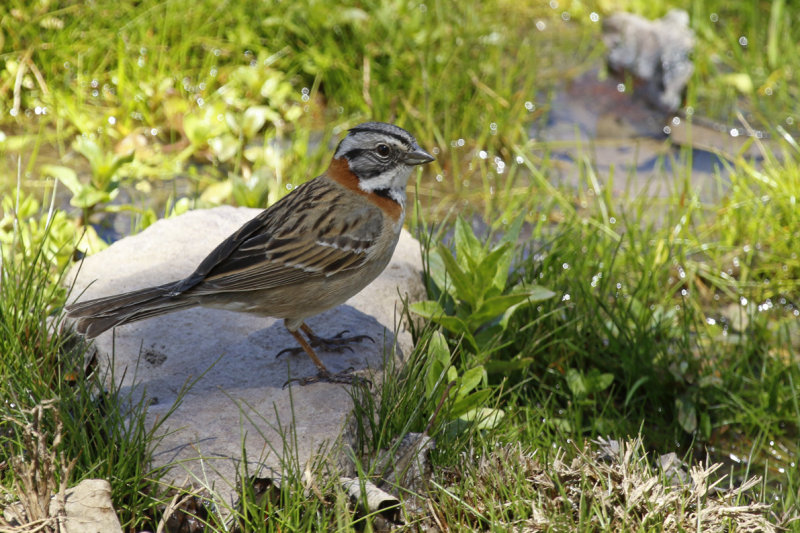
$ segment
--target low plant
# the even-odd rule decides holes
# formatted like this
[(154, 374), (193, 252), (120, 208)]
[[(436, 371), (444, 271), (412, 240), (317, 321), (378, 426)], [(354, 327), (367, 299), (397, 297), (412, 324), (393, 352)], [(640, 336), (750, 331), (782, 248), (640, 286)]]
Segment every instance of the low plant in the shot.
[(461, 217), (455, 221), (453, 242), (455, 250), (455, 257), (448, 246), (440, 241), (429, 254), (426, 271), (428, 291), (435, 299), (412, 303), (410, 307), (411, 311), (442, 326), (453, 338), (462, 339), (473, 353), (486, 357), (490, 355), (489, 345), (493, 338), (506, 332), (511, 318), (519, 309), (552, 297), (556, 294), (541, 286), (526, 283), (508, 284), (509, 276), (516, 251), (516, 245), (523, 220), (520, 216), (495, 245), (480, 242), (468, 224)]

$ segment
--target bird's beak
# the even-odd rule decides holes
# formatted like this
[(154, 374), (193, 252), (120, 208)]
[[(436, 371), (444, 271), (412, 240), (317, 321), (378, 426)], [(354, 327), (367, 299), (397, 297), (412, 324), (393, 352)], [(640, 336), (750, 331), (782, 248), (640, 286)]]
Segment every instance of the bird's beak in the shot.
[(431, 162), (435, 160), (435, 158), (427, 152), (421, 148), (417, 146), (414, 150), (410, 152), (405, 155), (404, 162), (409, 165), (418, 165), (425, 164)]

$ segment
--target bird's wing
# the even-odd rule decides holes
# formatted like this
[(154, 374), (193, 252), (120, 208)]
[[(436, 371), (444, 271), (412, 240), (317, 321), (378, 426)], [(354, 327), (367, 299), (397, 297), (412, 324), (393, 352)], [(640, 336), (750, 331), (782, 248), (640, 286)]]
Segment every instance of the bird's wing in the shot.
[(339, 186), (327, 180), (314, 180), (305, 184), (306, 190), (297, 190), (259, 215), (217, 247), (184, 283), (189, 283), (193, 293), (198, 295), (219, 292), (261, 290), (298, 282), (312, 278), (329, 276), (358, 267), (365, 262), (383, 228), (383, 217), (380, 209), (357, 196), (342, 195)]

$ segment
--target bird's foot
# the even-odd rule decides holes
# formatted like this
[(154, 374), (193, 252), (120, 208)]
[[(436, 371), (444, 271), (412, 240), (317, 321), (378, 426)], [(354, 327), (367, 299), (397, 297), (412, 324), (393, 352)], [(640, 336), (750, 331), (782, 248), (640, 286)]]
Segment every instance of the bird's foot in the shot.
[(320, 369), (316, 375), (303, 378), (293, 378), (288, 380), (283, 386), (284, 388), (288, 385), (295, 382), (302, 386), (314, 383), (335, 383), (348, 385), (365, 384), (371, 388), (372, 382), (365, 378), (355, 375), (353, 366), (347, 369), (334, 374), (326, 369)]
[[(340, 353), (346, 350), (354, 351), (348, 344), (365, 340), (369, 340), (374, 343), (374, 339), (367, 335), (360, 335), (344, 337), (348, 330), (344, 330), (330, 338), (326, 338), (320, 337), (312, 333), (306, 332), (311, 347), (321, 349), (322, 351)], [(280, 351), (275, 357), (279, 357), (284, 354), (294, 355), (298, 355), (305, 352), (305, 348), (300, 347), (286, 348)]]

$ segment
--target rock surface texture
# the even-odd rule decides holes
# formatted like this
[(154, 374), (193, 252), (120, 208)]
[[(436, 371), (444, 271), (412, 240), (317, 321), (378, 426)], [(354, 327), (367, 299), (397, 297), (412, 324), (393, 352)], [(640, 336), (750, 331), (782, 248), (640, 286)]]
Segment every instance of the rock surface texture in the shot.
[[(155, 466), (174, 464), (166, 481), (211, 488), (227, 499), (233, 498), (242, 449), (246, 449), (248, 475), (268, 475), (259, 468), (279, 470), (285, 441), (294, 449), (291, 454), (301, 467), (340, 435), (352, 407), (352, 399), (343, 385), (323, 383), (282, 388), (289, 377), (314, 376), (316, 368), (306, 354), (275, 356), (283, 349), (298, 346), (279, 320), (208, 308), (194, 308), (118, 327), (95, 338), (100, 368), (112, 368), (116, 385), (135, 402), (143, 396), (150, 404), (146, 418), (149, 425), (169, 413), (184, 386), (191, 384), (176, 410), (166, 419), (165, 435), (155, 450)], [(76, 277), (71, 299), (86, 300), (177, 280), (188, 275), (217, 244), (260, 211), (255, 209), (223, 207), (190, 212), (176, 218), (161, 220), (139, 234), (118, 241), (108, 249), (85, 260)], [(376, 342), (364, 341), (341, 353), (317, 353), (333, 373), (352, 367), (361, 375), (369, 369), (380, 369), (395, 344), (394, 331), (402, 309), (401, 296), (413, 301), (425, 296), (421, 280), (421, 259), (418, 243), (404, 230), (392, 261), (380, 277), (347, 303), (306, 321), (318, 336), (332, 336), (346, 329), (349, 335), (370, 335)], [(396, 340), (398, 357), (411, 352), (411, 335), (401, 328)]]

